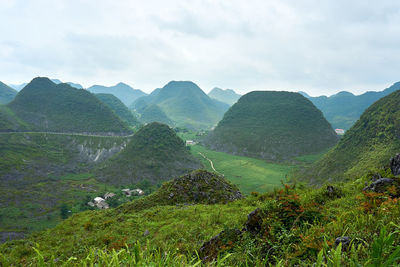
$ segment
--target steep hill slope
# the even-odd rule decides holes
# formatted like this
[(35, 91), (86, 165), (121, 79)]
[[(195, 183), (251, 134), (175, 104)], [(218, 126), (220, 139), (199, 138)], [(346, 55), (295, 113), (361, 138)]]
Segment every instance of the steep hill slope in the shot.
[(96, 174), (99, 180), (109, 183), (116, 184), (132, 184), (146, 180), (154, 184), (167, 180), (171, 178), (185, 173), (190, 170), (200, 167), (199, 163), (190, 153), (183, 142), (169, 126), (160, 123), (153, 122), (140, 129), (132, 138), (125, 149), (107, 161), (97, 169)]
[(4, 105), (0, 105), (0, 132), (6, 132), (25, 131), (29, 131), (32, 127), (27, 123), (23, 121), (15, 115), (15, 113), (6, 106)]
[(379, 100), (369, 107), (351, 129), (347, 131), (336, 147), (327, 153), (323, 158), (312, 165), (309, 169), (301, 171), (298, 175), (299, 178), (318, 184), (332, 180), (341, 180), (364, 174), (370, 170), (369, 166), (381, 166), (385, 165), (390, 157), (400, 151), (400, 142), (399, 138), (400, 128), (400, 91), (396, 91), (391, 94)]
[(147, 106), (141, 111), (140, 116), (140, 121), (144, 123), (158, 122), (166, 124), (172, 127), (174, 126), (174, 122), (164, 113), (160, 107), (154, 104)]
[(5, 84), (0, 81), (0, 104), (6, 104), (10, 102), (14, 99), (17, 94), (17, 91)]
[(207, 96), (195, 83), (188, 81), (170, 81), (167, 85), (148, 96), (138, 100), (133, 106), (136, 111), (140, 113), (147, 107), (151, 105), (156, 105), (178, 126), (186, 127), (195, 129), (212, 127), (214, 125), (221, 119), (223, 114), (229, 107), (227, 104), (214, 100)]
[(314, 105), (322, 111), (327, 120), (331, 123), (334, 128), (338, 128), (349, 129), (359, 118), (362, 113), (373, 103), (383, 97), (395, 91), (400, 89), (400, 82), (398, 82), (384, 90), (379, 92), (371, 91), (357, 96), (345, 91), (343, 91), (329, 97), (324, 96), (314, 97), (307, 97), (312, 101)]
[(325, 119), (322, 114), (311, 102), (301, 95), (297, 93), (266, 91), (255, 91), (247, 94), (240, 98), (239, 101), (230, 108), (213, 132), (211, 132), (205, 141), (206, 145), (216, 150), (236, 154), (261, 158), (277, 161), (289, 159), (295, 156), (321, 151), (335, 144), (337, 140), (337, 137), (330, 125)]
[(102, 137), (52, 134), (46, 133), (1, 133), (0, 139), (0, 231), (21, 231), (28, 232), (53, 226), (60, 221), (60, 205), (65, 205), (74, 210), (87, 209), (87, 197), (94, 194), (100, 194), (107, 189), (112, 191), (111, 186), (98, 182), (90, 172), (94, 165), (98, 164), (125, 148), (131, 137)]
[(123, 83), (119, 83), (114, 86), (110, 86), (110, 87), (98, 85), (94, 85), (88, 88), (87, 90), (93, 93), (103, 93), (112, 94), (121, 100), (125, 105), (129, 107), (135, 100), (147, 94), (138, 89), (134, 89), (128, 85)]
[(132, 126), (139, 126), (140, 124), (137, 119), (134, 115), (118, 98), (111, 94), (95, 94), (98, 99), (99, 99), (110, 108), (124, 121), (129, 125)]
[(85, 90), (73, 88), (67, 84), (56, 84), (52, 82), (47, 78), (35, 78), (19, 92), (17, 96), (8, 106), (19, 117), (23, 120), (33, 125), (37, 131), (67, 132), (99, 134), (104, 135), (124, 135), (131, 132), (128, 126), (108, 107), (99, 100), (93, 95)]
[(237, 102), (241, 95), (237, 94), (234, 90), (230, 89), (225, 89), (217, 88), (217, 87), (213, 89), (208, 93), (208, 96), (219, 101), (230, 105), (230, 106)]

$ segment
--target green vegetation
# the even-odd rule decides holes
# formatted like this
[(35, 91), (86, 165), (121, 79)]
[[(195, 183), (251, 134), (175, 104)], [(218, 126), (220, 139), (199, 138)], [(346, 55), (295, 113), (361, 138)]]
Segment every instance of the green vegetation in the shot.
[(172, 81), (160, 89), (156, 89), (151, 95), (138, 99), (131, 107), (141, 114), (148, 107), (152, 105), (156, 105), (173, 121), (176, 126), (194, 129), (210, 128), (216, 124), (222, 118), (223, 114), (229, 107), (227, 104), (214, 100), (207, 96), (197, 85), (192, 82), (186, 81)]
[(95, 172), (96, 176), (102, 181), (114, 184), (128, 184), (135, 183), (146, 180), (154, 184), (164, 181), (198, 168), (200, 165), (187, 149), (184, 143), (169, 126), (157, 122), (153, 122), (140, 129), (132, 138), (124, 150), (102, 164)]
[(337, 136), (322, 114), (311, 102), (301, 95), (297, 93), (265, 91), (255, 91), (247, 94), (240, 98), (238, 102), (231, 107), (219, 123), (215, 130), (210, 133), (205, 141), (206, 145), (214, 150), (240, 155), (266, 159), (279, 162), (291, 159), (297, 156), (323, 151), (337, 142)]
[(170, 119), (167, 116), (162, 110), (161, 108), (154, 104), (152, 105), (147, 106), (141, 111), (140, 116), (140, 120), (144, 123), (158, 122), (172, 126), (174, 125), (174, 122)]
[(134, 89), (128, 85), (123, 83), (119, 83), (114, 86), (106, 87), (107, 86), (96, 85), (89, 87), (87, 90), (93, 93), (98, 94), (98, 93), (105, 94), (111, 94), (117, 97), (118, 98), (128, 107), (137, 99), (147, 94), (142, 91), (137, 89)]
[(331, 124), (335, 128), (350, 129), (359, 118), (362, 113), (373, 103), (383, 97), (395, 91), (400, 89), (400, 82), (398, 82), (381, 92), (367, 92), (357, 96), (345, 91), (329, 97), (324, 96), (316, 97), (308, 97), (317, 108), (321, 110), (326, 118)]
[(97, 99), (98, 98), (105, 104), (115, 112), (115, 113), (121, 120), (126, 122), (129, 126), (138, 127), (140, 124), (137, 119), (134, 115), (118, 98), (111, 94), (96, 94)]
[(232, 105), (237, 102), (241, 95), (235, 93), (235, 91), (231, 89), (225, 89), (225, 90), (218, 88), (213, 88), (208, 94), (208, 96), (219, 101), (227, 104), (231, 106)]
[[(286, 176), (291, 173), (294, 166), (290, 166), (289, 164), (277, 164), (271, 163), (258, 159), (241, 156), (237, 156), (221, 152), (209, 150), (199, 145), (191, 146), (192, 154), (201, 160), (202, 164), (210, 171), (214, 171), (211, 166), (209, 160), (211, 160), (215, 169), (219, 174), (223, 174), (226, 179), (238, 186), (243, 193), (248, 194), (252, 192), (263, 192), (272, 191), (274, 188), (282, 186), (282, 182), (286, 182)], [(202, 156), (203, 154), (207, 159)]]
[[(152, 196), (124, 204), (116, 209), (100, 211), (87, 211), (73, 215), (54, 228), (34, 234), (26, 240), (12, 241), (0, 246), (0, 260), (3, 265), (35, 264), (41, 266), (57, 261), (57, 265), (80, 266), (90, 263), (104, 264), (115, 266), (133, 263), (139, 266), (150, 264), (164, 264), (168, 266), (199, 265), (201, 260), (212, 265), (227, 266), (312, 266), (390, 266), (399, 264), (400, 250), (397, 245), (400, 240), (400, 211), (398, 203), (399, 187), (389, 187), (383, 193), (363, 192), (364, 183), (370, 183), (371, 175), (367, 175), (346, 183), (333, 184), (316, 189), (300, 186), (285, 186), (278, 190), (263, 194), (253, 193), (249, 197), (224, 204), (206, 205), (202, 204), (188, 205), (163, 203), (156, 205)], [(340, 237), (349, 237), (341, 239), (349, 241), (335, 242)], [(389, 175), (384, 169), (382, 175)], [(400, 179), (391, 177), (399, 183)]]
[(88, 133), (106, 135), (125, 135), (131, 133), (129, 127), (105, 105), (93, 95), (85, 90), (73, 88), (67, 84), (61, 84), (57, 85), (46, 78), (35, 78), (19, 92), (17, 96), (8, 106), (16, 115), (24, 121), (33, 125), (33, 128), (38, 131)]
[(214, 173), (203, 170), (195, 170), (190, 173), (172, 180), (163, 184), (156, 192), (149, 196), (136, 201), (131, 202), (119, 208), (119, 211), (123, 213), (136, 212), (158, 206), (163, 206), (183, 204), (185, 205), (194, 204), (208, 204), (225, 203), (242, 198), (242, 196), (238, 188), (227, 181), (222, 177)]
[(97, 163), (103, 161), (117, 152), (125, 146), (130, 138), (112, 137), (102, 137), (33, 133), (2, 133), (0, 139), (0, 231), (19, 231), (30, 232), (54, 226), (60, 221), (59, 206), (65, 203), (74, 213), (86, 208), (87, 196), (103, 193), (108, 190), (117, 190), (114, 186), (109, 185), (99, 182), (94, 175), (87, 172)]
[(353, 127), (347, 131), (335, 148), (330, 151), (320, 160), (311, 166), (299, 172), (296, 176), (301, 179), (306, 181), (310, 181), (315, 184), (319, 184), (324, 183), (327, 179), (334, 180), (339, 180), (350, 179), (355, 176), (365, 174), (376, 166), (382, 166), (388, 163), (387, 159), (391, 156), (395, 155), (400, 150), (400, 142), (398, 136), (400, 129), (400, 91), (396, 91), (391, 94), (379, 100), (368, 108)]
[(13, 111), (8, 108), (7, 106), (1, 105), (0, 106), (0, 132), (9, 132), (22, 131), (26, 131), (30, 130), (30, 126), (25, 122), (18, 118)]
[(0, 81), (0, 105), (2, 104), (6, 104), (10, 102), (14, 99), (18, 92), (12, 88), (8, 86)]

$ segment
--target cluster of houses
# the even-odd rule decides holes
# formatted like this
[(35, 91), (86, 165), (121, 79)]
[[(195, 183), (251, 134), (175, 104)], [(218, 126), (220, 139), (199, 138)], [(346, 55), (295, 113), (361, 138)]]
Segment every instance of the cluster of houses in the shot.
[(191, 140), (186, 140), (186, 146), (196, 145), (197, 143), (195, 141)]
[[(108, 192), (102, 197), (96, 197), (92, 200), (94, 201), (89, 201), (87, 204), (92, 207), (96, 207), (99, 209), (107, 209), (109, 208), (109, 204), (105, 201), (108, 199), (112, 198), (116, 196), (116, 194), (109, 192)], [(124, 194), (126, 197), (137, 196), (142, 196), (144, 195), (144, 191), (138, 188), (139, 189), (132, 189), (132, 190), (128, 188), (129, 189), (123, 189), (121, 190)]]

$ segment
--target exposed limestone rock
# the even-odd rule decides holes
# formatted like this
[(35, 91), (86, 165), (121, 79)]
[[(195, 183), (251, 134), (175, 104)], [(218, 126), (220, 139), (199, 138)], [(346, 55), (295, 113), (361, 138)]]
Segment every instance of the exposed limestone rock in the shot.
[(399, 175), (400, 175), (400, 154), (397, 154), (397, 155), (391, 158), (390, 161), (390, 168), (392, 172), (392, 174), (396, 176)]

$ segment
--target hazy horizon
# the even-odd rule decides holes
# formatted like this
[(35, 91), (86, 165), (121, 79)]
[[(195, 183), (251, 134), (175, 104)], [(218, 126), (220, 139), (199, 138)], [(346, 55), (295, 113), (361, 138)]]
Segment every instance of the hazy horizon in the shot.
[(400, 80), (398, 73), (400, 62), (400, 2), (387, 0), (378, 2), (333, 0), (327, 1), (238, 1), (111, 1), (107, 0), (93, 1), (63, 0), (58, 1), (42, 0), (37, 1), (3, 0), (0, 4), (0, 62), (0, 81), (10, 84), (17, 84), (28, 82), (35, 77), (43, 76), (81, 84), (86, 88), (95, 84), (109, 86), (122, 82), (148, 93), (172, 80), (191, 80), (206, 92), (215, 87), (232, 89), (241, 94), (256, 90), (270, 90), (303, 91), (312, 96), (331, 95), (341, 91), (348, 91), (358, 95), (366, 91), (381, 91)]

